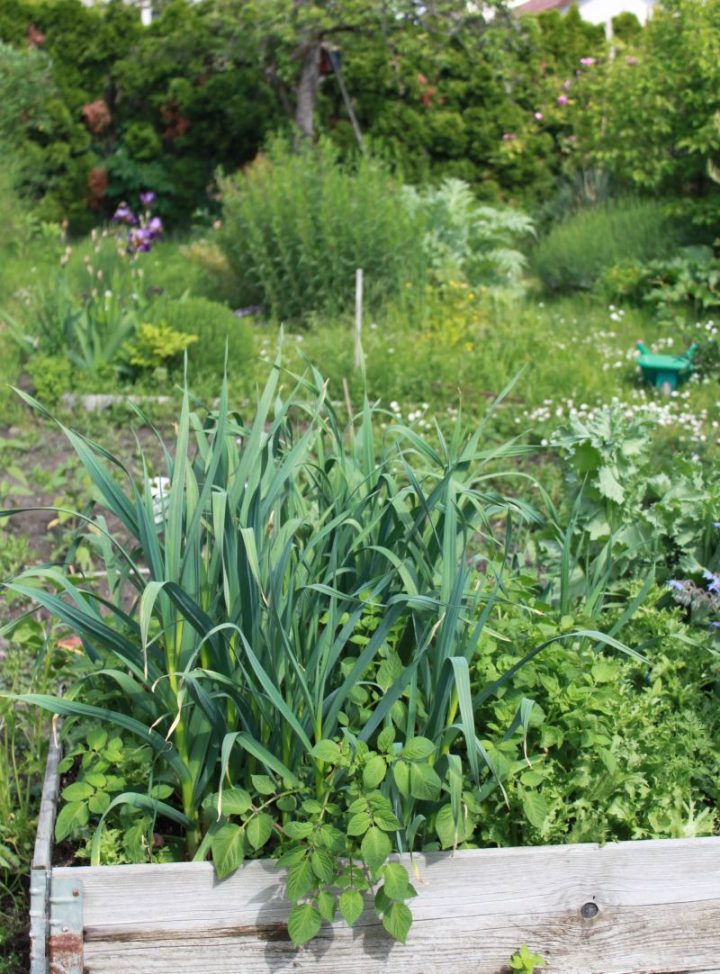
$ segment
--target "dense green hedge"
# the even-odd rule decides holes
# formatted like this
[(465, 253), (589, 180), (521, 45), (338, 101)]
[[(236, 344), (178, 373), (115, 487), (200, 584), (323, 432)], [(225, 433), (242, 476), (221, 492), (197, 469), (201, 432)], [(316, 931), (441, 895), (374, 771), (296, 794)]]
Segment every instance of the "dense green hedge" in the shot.
[[(0, 0), (0, 39), (20, 50), (33, 40), (37, 62), (50, 60), (53, 84), (43, 95), (45, 118), (40, 122), (19, 112), (15, 117), (16, 131), (9, 135), (21, 164), (20, 185), (27, 196), (39, 203), (45, 219), (69, 218), (76, 230), (111, 213), (119, 200), (136, 198), (139, 189), (153, 189), (159, 196), (158, 210), (175, 225), (189, 221), (196, 208), (209, 206), (207, 190), (217, 166), (233, 169), (252, 159), (267, 132), (282, 122), (272, 91), (260, 83), (254, 68), (223, 56), (226, 44), (212, 20), (212, 3), (193, 5), (181, 0), (169, 3), (152, 27), (142, 28), (138, 10), (118, 0), (88, 8), (78, 0), (47, 0), (36, 5), (17, 0)], [(23, 62), (9, 58), (7, 46), (0, 49), (0, 96), (14, 87)]]
[[(219, 0), (192, 5), (184, 0), (172, 0), (148, 29), (141, 26), (138, 10), (118, 0), (88, 8), (78, 0), (0, 0), (0, 40), (25, 53), (30, 41), (38, 64), (51, 65), (52, 82), (42, 97), (48, 118), (42, 124), (20, 112), (15, 115), (14, 143), (23, 163), (21, 185), (49, 220), (68, 216), (76, 228), (110, 214), (119, 200), (134, 198), (142, 188), (157, 191), (163, 216), (176, 224), (188, 220), (197, 207), (213, 209), (207, 190), (218, 167), (230, 172), (253, 158), (270, 133), (286, 124), (288, 117), (263, 71), (260, 57)], [(554, 137), (533, 118), (539, 95), (556, 71), (568, 71), (581, 53), (605, 45), (595, 29), (574, 17), (500, 22), (483, 34), (480, 58), (456, 40), (445, 45), (441, 60), (427, 37), (415, 28), (398, 33), (389, 46), (381, 36), (360, 33), (343, 37), (343, 68), (362, 129), (371, 142), (400, 164), (407, 179), (452, 175), (466, 179), (486, 197), (532, 200), (552, 192), (559, 169)], [(330, 75), (321, 83), (317, 107), (318, 123), (344, 150), (353, 148), (352, 134), (336, 80)], [(3, 57), (0, 53), (0, 93), (15, 86), (19, 66), (16, 57), (3, 74)]]
[[(344, 76), (363, 134), (377, 153), (390, 157), (410, 182), (454, 176), (469, 182), (482, 198), (540, 207), (579, 172), (602, 169), (622, 191), (678, 194), (704, 200), (708, 221), (716, 218), (720, 196), (711, 176), (720, 162), (719, 90), (720, 38), (716, 29), (720, 0), (663, 0), (646, 29), (619, 21), (616, 56), (610, 59), (602, 29), (583, 23), (577, 11), (517, 19), (505, 14), (471, 36), (458, 31), (437, 41), (417, 22), (389, 34), (363, 29), (329, 32), (341, 45)], [(213, 210), (214, 175), (219, 168), (230, 173), (254, 158), (271, 133), (289, 124), (300, 61), (290, 22), (277, 29), (278, 51), (251, 18), (259, 16), (251, 0), (169, 1), (149, 29), (141, 26), (138, 9), (117, 0), (87, 8), (78, 0), (0, 0), (0, 105), (10, 101), (25, 83), (49, 74), (40, 98), (25, 98), (32, 110), (0, 113), (0, 138), (9, 139), (20, 166), (20, 186), (48, 220), (69, 217), (75, 229), (109, 215), (116, 204), (146, 188), (157, 192), (163, 217), (176, 225), (190, 220), (196, 208)], [(329, 135), (345, 153), (355, 151), (355, 139), (336, 78), (329, 71), (320, 82), (316, 108), (317, 130)]]

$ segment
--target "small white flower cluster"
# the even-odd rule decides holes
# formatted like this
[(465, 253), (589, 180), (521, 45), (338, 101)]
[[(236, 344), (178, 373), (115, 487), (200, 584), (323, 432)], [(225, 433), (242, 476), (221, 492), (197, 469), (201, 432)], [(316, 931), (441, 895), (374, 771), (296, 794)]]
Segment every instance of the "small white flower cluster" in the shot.
[(429, 427), (430, 423), (426, 421), (424, 417), (429, 407), (429, 403), (422, 403), (418, 408), (408, 413), (407, 420), (412, 423), (418, 421), (421, 427)]
[(269, 336), (264, 336), (260, 338), (259, 347), (259, 359), (264, 362), (269, 362), (274, 354), (274, 349), (271, 348), (273, 341)]
[[(612, 368), (624, 368), (627, 363), (621, 359), (634, 360), (637, 353), (633, 346), (625, 354), (618, 348), (616, 342), (618, 335), (617, 331), (610, 329), (593, 329), (592, 331), (581, 334), (573, 338), (571, 342), (557, 340), (553, 342), (554, 347), (561, 351), (565, 351), (569, 348), (575, 350), (580, 345), (587, 346), (595, 354), (606, 360), (602, 366), (603, 371), (607, 371)], [(578, 324), (578, 319), (572, 319), (573, 324)], [(565, 319), (560, 317), (559, 322), (564, 323)]]
[[(720, 444), (718, 421), (709, 422), (707, 408), (692, 413), (685, 404), (690, 393), (674, 391), (670, 398), (662, 401), (648, 398), (645, 389), (633, 390), (634, 402), (621, 401), (617, 396), (612, 398), (611, 405), (622, 409), (624, 417), (629, 419), (635, 416), (648, 416), (656, 427), (681, 430), (678, 441), (696, 444), (706, 443), (709, 437), (716, 437), (715, 442)], [(603, 404), (591, 405), (584, 403), (576, 404), (572, 398), (556, 403), (546, 398), (543, 404), (516, 417), (514, 422), (519, 425), (524, 420), (531, 424), (541, 424), (574, 418), (590, 422), (607, 406)], [(540, 445), (547, 445), (547, 440), (543, 439)]]
[[(415, 408), (408, 411), (405, 417), (405, 421), (411, 424), (416, 423), (420, 428), (427, 429), (432, 425), (426, 418), (426, 414), (430, 407), (428, 403), (424, 402)], [(400, 421), (404, 418), (401, 407), (397, 401), (394, 400), (389, 403), (389, 409), (395, 420)]]
[(711, 337), (715, 337), (718, 333), (718, 326), (711, 319), (706, 322), (695, 322), (695, 328), (706, 333)]
[[(267, 363), (275, 360), (279, 346), (279, 340), (277, 335), (266, 335), (260, 335), (258, 357), (262, 362)], [(305, 339), (302, 334), (297, 333), (285, 336), (288, 342), (293, 341), (298, 347)]]
[(610, 320), (617, 322), (621, 322), (625, 314), (625, 310), (621, 308), (617, 308), (611, 304), (608, 308)]

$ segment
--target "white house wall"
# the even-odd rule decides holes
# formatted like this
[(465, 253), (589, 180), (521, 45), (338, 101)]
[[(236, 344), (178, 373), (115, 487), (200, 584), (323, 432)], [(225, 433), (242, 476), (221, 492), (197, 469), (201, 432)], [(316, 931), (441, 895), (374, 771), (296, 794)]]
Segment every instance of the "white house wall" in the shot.
[(620, 14), (625, 12), (634, 13), (641, 23), (645, 23), (654, 5), (654, 0), (580, 0), (579, 9), (583, 19), (594, 24), (604, 24)]

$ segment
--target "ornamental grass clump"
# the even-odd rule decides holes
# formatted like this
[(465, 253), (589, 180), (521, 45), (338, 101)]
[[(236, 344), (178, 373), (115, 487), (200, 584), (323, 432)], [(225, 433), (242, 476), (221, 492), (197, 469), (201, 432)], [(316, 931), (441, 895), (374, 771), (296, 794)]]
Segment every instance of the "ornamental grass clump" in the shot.
[(610, 268), (633, 262), (644, 262), (673, 256), (688, 230), (669, 217), (663, 204), (653, 200), (628, 198), (613, 200), (603, 204), (582, 208), (562, 222), (554, 226), (546, 236), (539, 241), (532, 254), (532, 264), (544, 287), (549, 291), (568, 292), (592, 289)]
[[(467, 807), (494, 773), (475, 725), (475, 711), (521, 664), (543, 649), (540, 644), (490, 686), (471, 686), (470, 664), (494, 603), (503, 600), (502, 570), (508, 540), (494, 541), (497, 524), (535, 515), (527, 506), (498, 494), (501, 461), (520, 451), (518, 446), (485, 449), (480, 429), (467, 438), (460, 430), (432, 445), (407, 426), (391, 425), (379, 438), (374, 410), (367, 401), (345, 430), (327, 396), (327, 385), (313, 369), (282, 396), (278, 360), (248, 424), (229, 409), (226, 383), (216, 411), (193, 413), (186, 390), (173, 449), (161, 441), (166, 479), (152, 476), (148, 456), (138, 483), (119, 458), (63, 426), (106, 509), (88, 521), (92, 543), (106, 573), (102, 585), (84, 582), (61, 568), (31, 567), (6, 584), (9, 591), (31, 600), (79, 636), (86, 653), (76, 680), (62, 699), (37, 693), (24, 698), (54, 713), (110, 729), (113, 754), (120, 755), (132, 737), (150, 753), (146, 780), (120, 793), (103, 791), (103, 774), (64, 796), (77, 802), (78, 837), (94, 810), (90, 859), (101, 861), (104, 831), (136, 812), (146, 841), (132, 843), (152, 861), (159, 832), (172, 844), (181, 830), (185, 856), (199, 861), (211, 855), (220, 877), (234, 870), (245, 858), (271, 854), (286, 867), (292, 941), (302, 944), (339, 911), (349, 924), (356, 921), (373, 891), (375, 909), (391, 936), (404, 941), (412, 918), (406, 902), (415, 895), (405, 866), (387, 859), (393, 853), (465, 843)], [(103, 754), (92, 753), (77, 768), (78, 780)], [(470, 544), (486, 558), (480, 574), (469, 554)], [(62, 834), (72, 836), (73, 814), (64, 814)], [(102, 752), (104, 737), (93, 735), (94, 749)]]

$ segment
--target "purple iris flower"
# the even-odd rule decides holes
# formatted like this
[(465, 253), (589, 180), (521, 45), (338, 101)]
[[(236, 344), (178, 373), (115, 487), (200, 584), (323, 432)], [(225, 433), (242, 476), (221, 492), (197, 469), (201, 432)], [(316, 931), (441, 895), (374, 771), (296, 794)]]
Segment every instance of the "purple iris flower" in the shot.
[(152, 237), (149, 230), (143, 227), (133, 228), (129, 234), (127, 243), (128, 251), (132, 253), (141, 252), (147, 252), (151, 249)]
[(677, 580), (671, 580), (667, 582), (667, 587), (678, 591), (684, 591), (684, 582)]
[(113, 222), (123, 222), (129, 224), (137, 224), (137, 219), (126, 203), (121, 203), (116, 210), (112, 218)]
[(149, 220), (147, 228), (153, 238), (154, 237), (161, 235), (163, 231), (163, 226), (162, 221), (160, 217), (155, 216)]
[(154, 203), (156, 198), (156, 194), (152, 191), (145, 191), (140, 193), (140, 200), (141, 204), (145, 207), (149, 207)]

